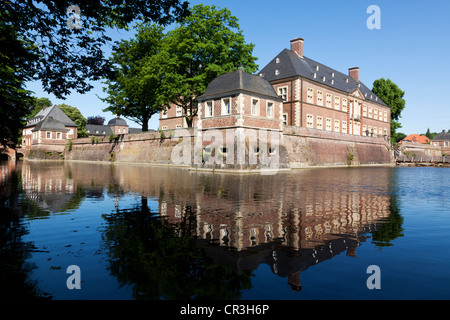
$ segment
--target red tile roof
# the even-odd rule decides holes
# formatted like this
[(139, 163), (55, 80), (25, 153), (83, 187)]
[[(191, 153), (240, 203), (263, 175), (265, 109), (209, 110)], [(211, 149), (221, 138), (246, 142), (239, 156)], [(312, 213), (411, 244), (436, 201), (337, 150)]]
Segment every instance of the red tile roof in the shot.
[(411, 134), (409, 135), (399, 142), (400, 143), (405, 142), (403, 141), (409, 142), (413, 142), (426, 144), (430, 142), (430, 139), (425, 136), (424, 136), (417, 134)]

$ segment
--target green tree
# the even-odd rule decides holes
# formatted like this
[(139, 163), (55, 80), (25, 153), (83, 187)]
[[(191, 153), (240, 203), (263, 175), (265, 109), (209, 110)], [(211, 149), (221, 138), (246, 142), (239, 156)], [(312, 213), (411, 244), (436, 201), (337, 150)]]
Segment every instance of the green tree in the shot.
[(104, 90), (107, 94), (106, 98), (101, 99), (110, 105), (103, 111), (110, 111), (115, 114), (119, 115), (141, 124), (143, 131), (148, 131), (148, 122), (152, 116), (160, 111), (163, 107), (160, 102), (162, 93), (162, 82), (164, 78), (164, 74), (162, 68), (161, 53), (164, 35), (163, 27), (156, 25), (142, 24), (137, 26), (137, 34), (135, 39), (121, 41), (114, 51), (110, 60), (114, 66), (113, 72), (104, 83), (107, 85)]
[(402, 111), (405, 107), (405, 100), (403, 99), (405, 92), (400, 89), (395, 83), (388, 79), (382, 78), (374, 81), (372, 90), (391, 110), (391, 140), (394, 141), (396, 140), (396, 133), (397, 129), (402, 128), (399, 120)]
[(235, 71), (238, 67), (243, 66), (245, 70), (250, 73), (256, 72), (258, 67), (256, 63), (257, 58), (251, 55), (255, 45), (245, 43), (244, 35), (240, 29), (237, 18), (233, 16), (228, 9), (218, 9), (214, 6), (197, 5), (192, 8), (190, 15), (182, 19), (178, 27), (168, 33), (165, 40), (166, 56), (164, 60), (165, 73), (164, 90), (166, 97), (164, 103), (167, 108), (174, 105), (179, 106), (183, 109), (188, 127), (192, 127), (193, 119), (197, 114), (197, 106), (196, 97), (204, 93), (208, 84), (215, 78), (224, 73)]
[(63, 98), (72, 91), (83, 93), (93, 88), (89, 81), (101, 80), (110, 70), (110, 61), (104, 57), (104, 46), (110, 44), (111, 38), (106, 35), (109, 28), (127, 29), (133, 21), (151, 21), (165, 25), (172, 23), (189, 14), (188, 1), (178, 0), (160, 0), (150, 1), (134, 0), (118, 1), (92, 0), (79, 3), (81, 28), (70, 28), (68, 22), (74, 13), (67, 13), (68, 7), (74, 3), (69, 0), (37, 0), (35, 1), (0, 1), (0, 111), (2, 115), (0, 122), (0, 142), (13, 141), (17, 139), (19, 129), (32, 109), (32, 92), (25, 89), (25, 82), (33, 80), (40, 80), (45, 91), (53, 94), (58, 98)]

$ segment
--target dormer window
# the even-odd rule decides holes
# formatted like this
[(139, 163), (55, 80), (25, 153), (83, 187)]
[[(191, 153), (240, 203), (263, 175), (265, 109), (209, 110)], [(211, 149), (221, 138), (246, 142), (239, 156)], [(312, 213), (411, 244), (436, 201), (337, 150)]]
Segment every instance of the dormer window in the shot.
[(277, 64), (280, 63), (280, 59), (278, 58), (276, 58), (276, 62)]

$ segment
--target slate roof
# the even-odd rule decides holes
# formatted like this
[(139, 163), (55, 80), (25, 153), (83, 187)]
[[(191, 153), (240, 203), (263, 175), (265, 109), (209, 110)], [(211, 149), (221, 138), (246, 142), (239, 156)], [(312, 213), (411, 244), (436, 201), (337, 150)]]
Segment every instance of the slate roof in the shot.
[(47, 131), (56, 131), (65, 132), (67, 131), (66, 126), (62, 122), (52, 118), (53, 117), (46, 117), (44, 120), (39, 122), (32, 131), (46, 130)]
[(118, 117), (111, 119), (108, 123), (109, 126), (113, 125), (128, 126), (127, 122), (123, 119), (119, 117)]
[(448, 132), (443, 131), (440, 133), (435, 135), (433, 139), (433, 141), (439, 141), (446, 140), (450, 140), (450, 133)]
[(86, 130), (89, 134), (90, 135), (109, 136), (112, 131), (110, 126), (106, 125), (100, 125), (86, 124)]
[(65, 125), (67, 128), (67, 126), (72, 127), (76, 127), (78, 126), (57, 106), (51, 106), (53, 107), (48, 107), (38, 112), (33, 118), (29, 119), (26, 126), (24, 127), (29, 127), (34, 126), (48, 118), (52, 118), (55, 120), (59, 121)]
[(366, 100), (386, 106), (386, 104), (361, 82), (359, 82), (352, 78), (347, 74), (342, 73), (315, 61), (306, 57), (301, 58), (297, 53), (288, 49), (285, 49), (281, 52), (259, 72), (259, 75), (271, 82), (277, 80), (299, 76), (328, 86), (347, 93), (351, 93), (358, 89), (360, 90)]
[(208, 86), (204, 94), (197, 98), (198, 101), (202, 101), (209, 99), (245, 92), (261, 95), (276, 100), (281, 100), (270, 83), (265, 79), (261, 77), (247, 73), (242, 70), (238, 70), (230, 73), (223, 74), (214, 79)]

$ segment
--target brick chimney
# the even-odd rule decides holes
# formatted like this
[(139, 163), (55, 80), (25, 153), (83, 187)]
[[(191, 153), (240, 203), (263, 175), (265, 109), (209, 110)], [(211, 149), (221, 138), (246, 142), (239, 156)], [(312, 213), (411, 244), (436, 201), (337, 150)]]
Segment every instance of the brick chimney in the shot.
[(355, 67), (353, 68), (349, 68), (349, 76), (359, 82), (359, 67)]
[(302, 38), (297, 38), (290, 41), (291, 45), (291, 51), (293, 51), (297, 53), (302, 59), (303, 57), (303, 43), (304, 39)]

